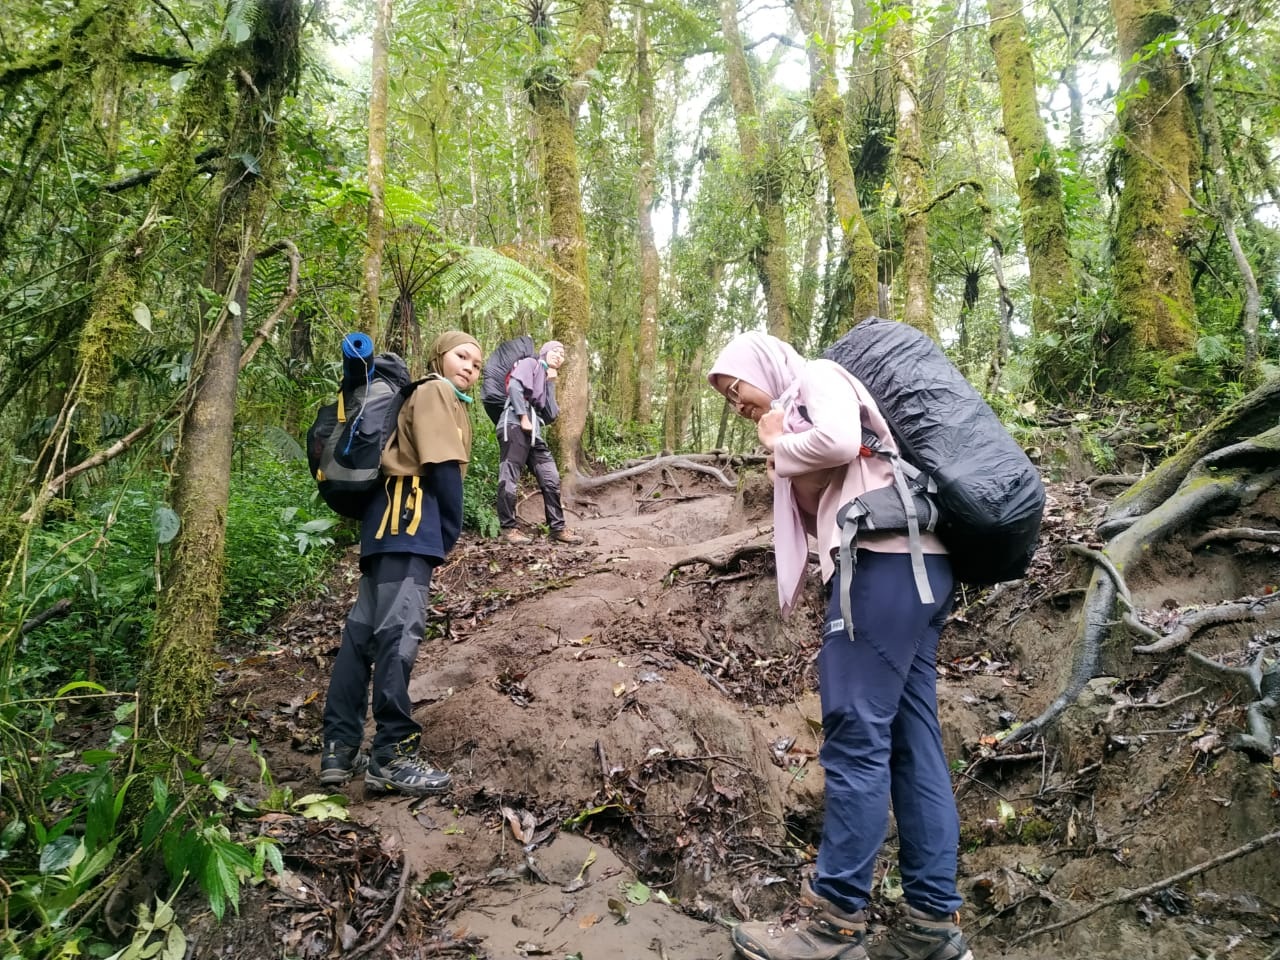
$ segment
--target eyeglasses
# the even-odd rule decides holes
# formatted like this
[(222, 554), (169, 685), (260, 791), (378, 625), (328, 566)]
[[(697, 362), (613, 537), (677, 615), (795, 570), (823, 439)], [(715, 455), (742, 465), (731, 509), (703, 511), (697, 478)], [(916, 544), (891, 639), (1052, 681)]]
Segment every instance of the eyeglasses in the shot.
[(740, 382), (741, 378), (736, 378), (724, 389), (724, 394), (727, 400), (735, 407), (739, 406), (741, 402), (738, 390), (738, 386)]

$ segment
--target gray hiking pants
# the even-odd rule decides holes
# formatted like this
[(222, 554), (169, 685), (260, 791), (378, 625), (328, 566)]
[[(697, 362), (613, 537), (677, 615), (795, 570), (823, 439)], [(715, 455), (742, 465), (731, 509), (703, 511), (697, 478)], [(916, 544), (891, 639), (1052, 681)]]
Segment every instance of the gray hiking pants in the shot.
[(434, 559), (410, 554), (390, 553), (369, 557), (358, 587), (358, 598), (347, 619), (331, 677), (324, 714), (324, 743), (335, 741), (354, 746), (362, 744), (370, 683), (372, 678), (372, 704), (375, 729), (371, 752), (384, 761), (397, 752), (416, 749), (422, 728), (413, 718), (408, 683), (424, 631)]
[(546, 523), (553, 532), (565, 528), (565, 519), (561, 502), (560, 477), (552, 454), (543, 437), (532, 438), (530, 434), (515, 423), (498, 427), (500, 458), (497, 501), (497, 511), (501, 528), (512, 529), (517, 525), (516, 508), (519, 481), (526, 465), (534, 475), (543, 498)]

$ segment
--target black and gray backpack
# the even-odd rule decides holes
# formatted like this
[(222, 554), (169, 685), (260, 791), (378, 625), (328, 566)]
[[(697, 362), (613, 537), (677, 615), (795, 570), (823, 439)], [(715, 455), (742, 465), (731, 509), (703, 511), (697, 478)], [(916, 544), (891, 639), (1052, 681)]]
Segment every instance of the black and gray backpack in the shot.
[(401, 406), (416, 384), (411, 379), (405, 361), (389, 351), (354, 364), (350, 356), (344, 364), (345, 371), (335, 401), (322, 406), (307, 434), (307, 450), (309, 465), (323, 499), (336, 513), (359, 519), (381, 479), (381, 454), (395, 429)]
[[(1038, 471), (992, 410), (931, 338), (906, 324), (874, 317), (861, 321), (824, 353), (824, 357), (841, 365), (868, 388), (890, 428), (900, 454), (895, 459), (895, 489), (875, 490), (843, 507), (838, 517), (841, 526), (841, 579), (852, 575), (853, 543), (858, 529), (907, 531), (913, 541), (918, 587), (923, 573), (918, 532), (933, 529), (947, 547), (956, 580), (975, 585), (987, 585), (1024, 576), (1036, 547), (1046, 497)], [(888, 455), (871, 445), (873, 455)], [(925, 577), (921, 597), (929, 590)]]

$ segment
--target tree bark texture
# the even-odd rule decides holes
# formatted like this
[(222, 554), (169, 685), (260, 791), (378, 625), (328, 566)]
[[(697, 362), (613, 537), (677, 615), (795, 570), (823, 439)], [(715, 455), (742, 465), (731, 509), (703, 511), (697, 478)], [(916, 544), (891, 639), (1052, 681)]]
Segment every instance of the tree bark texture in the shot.
[(999, 77), (1004, 132), (1018, 188), (1023, 239), (1028, 263), (1032, 329), (1038, 335), (1067, 332), (1075, 312), (1077, 293), (1056, 155), (1039, 109), (1035, 69), (1021, 5), (1017, 0), (988, 0), (992, 22), (989, 37)]
[(759, 221), (752, 257), (765, 296), (768, 332), (784, 340), (790, 340), (791, 326), (788, 286), (787, 234), (784, 202), (776, 144), (761, 136), (762, 123), (737, 22), (738, 8), (736, 0), (721, 0), (720, 7), (730, 99), (733, 105), (743, 165), (751, 184)]
[(927, 209), (929, 196), (916, 74), (912, 11), (910, 0), (897, 5), (899, 16), (890, 30), (889, 47), (893, 68), (896, 108), (896, 131), (895, 170), (897, 190), (903, 217), (903, 247), (901, 269), (903, 305), (902, 320), (937, 341), (937, 333), (931, 310), (930, 256)]
[(1192, 242), (1191, 189), (1199, 168), (1200, 152), (1186, 90), (1188, 79), (1185, 61), (1172, 45), (1159, 42), (1179, 29), (1169, 0), (1112, 0), (1120, 63), (1125, 65), (1121, 80), (1118, 113), (1122, 144), (1119, 150), (1119, 168), (1123, 183), (1114, 235), (1113, 283), (1120, 320), (1127, 326), (1128, 351), (1172, 355), (1190, 348), (1196, 337), (1188, 248)]
[(652, 221), (656, 170), (655, 149), (654, 86), (652, 69), (650, 65), (645, 12), (641, 7), (636, 18), (638, 125), (640, 160), (637, 175), (637, 228), (640, 251), (640, 308), (635, 377), (631, 379), (632, 419), (642, 425), (648, 424), (652, 415), (652, 386), (656, 351), (659, 286), (659, 258)]
[(810, 68), (811, 114), (821, 147), (841, 234), (841, 258), (847, 262), (853, 289), (852, 299), (844, 302), (848, 313), (838, 321), (842, 331), (860, 320), (878, 313), (878, 271), (879, 251), (862, 212), (844, 126), (844, 103), (839, 94), (834, 56), (834, 26), (830, 0), (793, 0), (792, 8), (808, 37), (807, 49)]
[(224, 299), (224, 306), (208, 337), (196, 345), (191, 400), (183, 420), (170, 498), (182, 522), (165, 569), (146, 666), (141, 681), (141, 716), (165, 744), (192, 753), (198, 744), (212, 691), (212, 650), (220, 608), (236, 392), (242, 329), (254, 250), (269, 198), (267, 189), (276, 156), (281, 101), (295, 80), (300, 50), (300, 0), (265, 0), (248, 39), (236, 49), (230, 72), (239, 96), (227, 137), (229, 161), (200, 230), (210, 246), (206, 285)]
[(586, 87), (586, 74), (595, 68), (608, 31), (609, 9), (606, 0), (586, 0), (579, 8), (571, 55), (558, 69), (542, 69), (528, 80), (528, 93), (536, 124), (543, 184), (546, 194), (552, 269), (551, 291), (553, 335), (566, 346), (566, 360), (561, 370), (557, 397), (561, 412), (556, 433), (557, 449), (565, 486), (570, 493), (579, 468), (579, 449), (585, 425), (589, 392), (587, 342), (591, 311), (586, 236), (574, 124)]
[(367, 180), (369, 195), (367, 217), (367, 233), (359, 311), (360, 330), (371, 335), (378, 334), (380, 317), (379, 304), (385, 231), (385, 159), (386, 155), (388, 98), (388, 54), (392, 17), (392, 0), (376, 0), (376, 19), (372, 39), (371, 62), (371, 84), (368, 127)]

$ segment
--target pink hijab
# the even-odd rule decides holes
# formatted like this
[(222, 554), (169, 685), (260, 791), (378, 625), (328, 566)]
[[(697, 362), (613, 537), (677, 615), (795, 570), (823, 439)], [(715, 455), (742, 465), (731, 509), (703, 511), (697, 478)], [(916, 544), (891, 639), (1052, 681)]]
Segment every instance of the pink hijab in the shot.
[[(773, 406), (784, 411), (784, 432), (797, 433), (810, 429), (812, 424), (798, 413), (793, 402), (798, 382), (807, 362), (788, 343), (768, 334), (748, 332), (739, 335), (729, 342), (716, 358), (708, 375), (708, 381), (714, 385), (716, 375), (737, 378), (762, 390), (774, 400)], [(794, 607), (802, 591), (808, 555), (808, 543), (799, 509), (792, 494), (790, 478), (777, 477), (774, 484), (774, 539), (779, 603), (785, 617)]]

